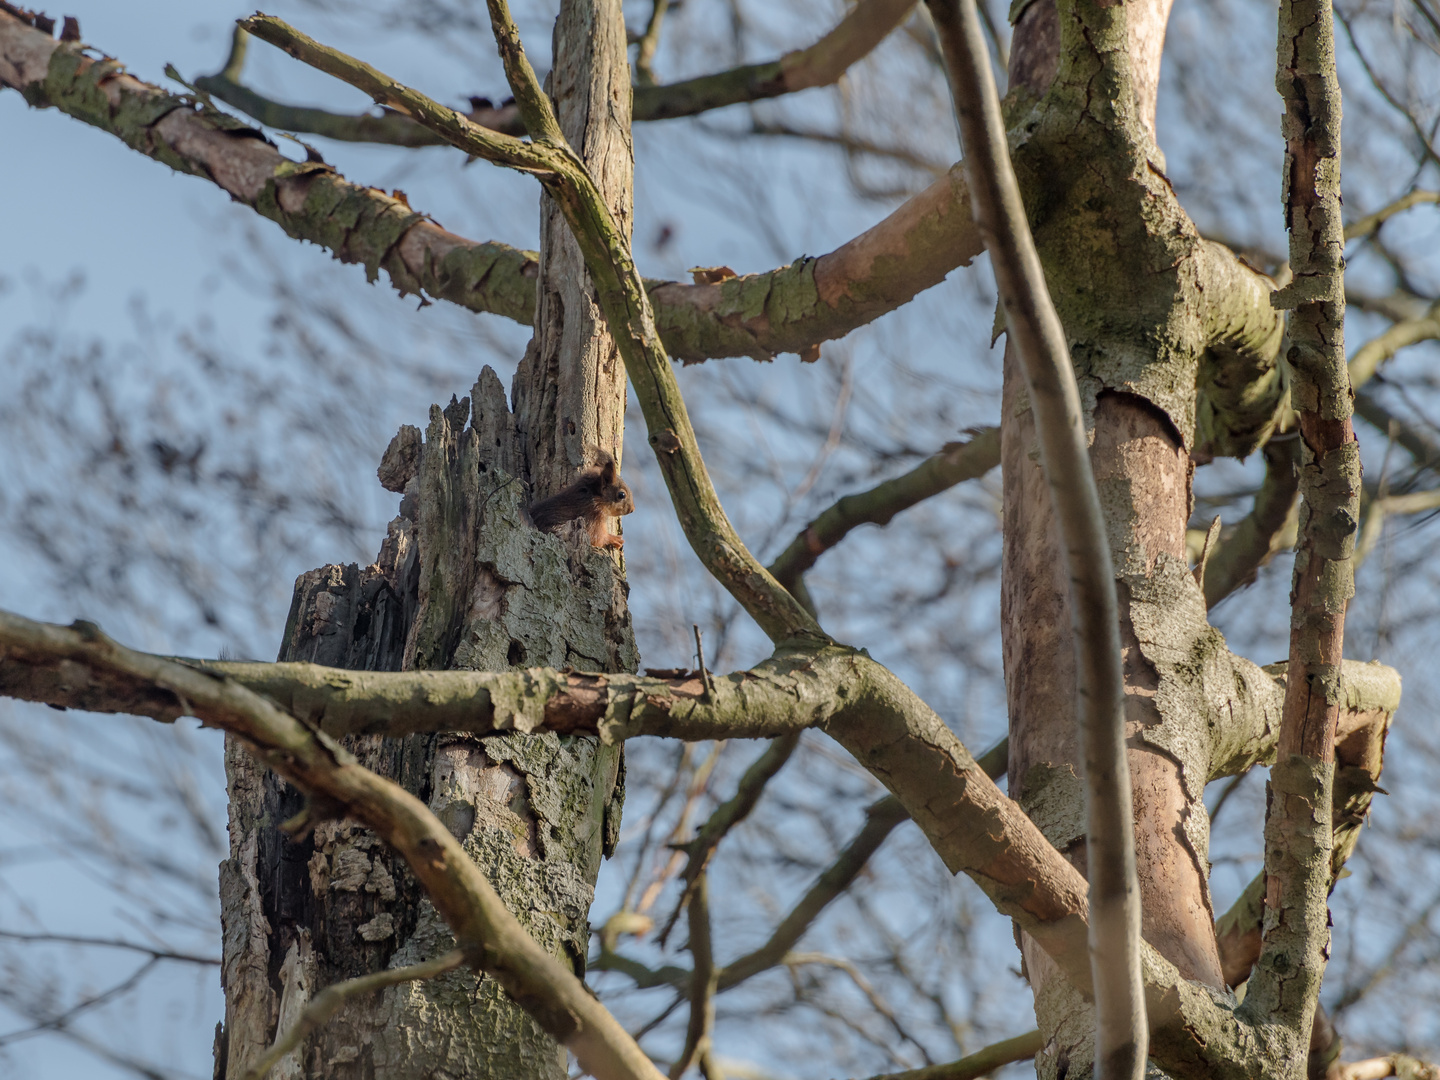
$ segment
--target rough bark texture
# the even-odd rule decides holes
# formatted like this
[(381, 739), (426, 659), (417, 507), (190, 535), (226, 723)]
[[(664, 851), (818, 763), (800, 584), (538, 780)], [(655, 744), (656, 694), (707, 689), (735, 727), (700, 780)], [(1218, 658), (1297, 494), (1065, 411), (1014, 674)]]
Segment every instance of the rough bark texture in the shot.
[[(486, 368), (469, 398), (432, 408), (428, 429), (402, 428), (380, 466), (382, 484), (405, 495), (375, 567), (326, 567), (300, 577), (280, 658), (371, 670), (543, 667), (632, 672), (637, 662), (620, 563), (573, 528), (552, 536), (532, 528), (524, 506), (568, 483), (598, 449), (619, 458), (624, 410), (625, 371), (601, 318), (575, 243), (546, 198), (534, 340), (516, 377), (514, 415), (497, 376)], [(227, 1073), (234, 1078), (323, 985), (385, 967), (416, 963), (450, 948), (451, 935), (409, 875), (369, 831), (347, 823), (328, 823), (296, 842), (275, 828), (303, 805), (294, 788), (262, 772), (233, 741), (229, 750), (232, 856), (222, 868), (226, 931)], [(542, 733), (478, 737), (450, 734), (346, 739), (364, 765), (396, 780), (423, 799), (476, 860), (510, 908), (542, 946), (582, 974), (594, 880), (619, 828), (621, 750), (592, 738)], [(283, 1077), (406, 1078), (421, 1076), (562, 1080), (565, 1052), (493, 979), (458, 970), (428, 982), (403, 985), (352, 1003), (276, 1070)], [(628, 69), (619, 3), (564, 3), (556, 29), (555, 95), (567, 135), (595, 174), (615, 216), (628, 227), (632, 205)]]
[[(1360, 516), (1361, 465), (1351, 418), (1353, 397), (1345, 357), (1344, 233), (1341, 208), (1341, 102), (1330, 0), (1287, 0), (1280, 5), (1277, 85), (1286, 107), (1281, 129), (1286, 141), (1283, 194), (1294, 279), (1272, 299), (1277, 308), (1293, 308), (1288, 355), (1301, 440), (1300, 492), (1302, 499), (1291, 599), (1290, 657), (1283, 727), (1269, 786), (1265, 836), (1267, 885), (1264, 941), (1245, 1004), (1291, 1030), (1309, 1033), (1329, 950), (1328, 895), (1333, 842), (1331, 817), (1336, 734), (1345, 699), (1342, 671), (1345, 614), (1354, 590), (1354, 554)], [(1275, 1073), (1283, 1078), (1303, 1075), (1305, 1058), (1298, 1052)]]
[[(540, 273), (534, 337), (514, 380), (515, 408), (534, 499), (549, 496), (570, 483), (581, 466), (594, 463), (597, 448), (610, 453), (620, 462), (625, 398), (626, 370), (599, 308), (595, 290), (576, 241), (553, 199), (542, 195)], [(559, 58), (550, 75), (549, 89), (564, 136), (581, 155), (627, 241), (632, 229), (633, 150), (630, 127), (631, 90), (625, 28), (618, 0), (563, 3), (555, 26), (553, 55)]]
[[(1206, 621), (1204, 596), (1186, 566), (1185, 531), (1191, 508), (1192, 458), (1254, 444), (1270, 432), (1278, 397), (1278, 323), (1259, 307), (1269, 290), (1200, 239), (1163, 176), (1163, 158), (1153, 140), (1159, 63), (1169, 5), (1161, 1), (1117, 7), (1038, 0), (1020, 11), (1011, 61), (1012, 113), (1022, 136), (1013, 152), (1050, 287), (1066, 328), (1092, 427), (1091, 453), (1120, 587), (1127, 719), (1143, 937), (1186, 978), (1221, 991), (1224, 983), (1208, 886), (1208, 819), (1200, 796), (1213, 771), (1255, 732), (1277, 730), (1281, 705), (1274, 684), (1254, 665), (1233, 656)], [(1064, 566), (1020, 375), (1007, 350), (1002, 425), (1005, 512), (1002, 617), (1010, 725), (1010, 790), (1060, 850), (1084, 867), (1084, 820), (1076, 739), (1075, 676)], [(1046, 1044), (1036, 1059), (1040, 1077), (1087, 1076), (1092, 1068), (1093, 1012), (1033, 942), (1021, 941)], [(1207, 350), (1219, 342), (1248, 374), (1240, 381), (1201, 366)], [(1220, 280), (1226, 297), (1249, 296), (1248, 302), (1226, 312), (1206, 299), (1207, 283)], [(1254, 400), (1235, 400), (1239, 383), (1262, 388)], [(1019, 106), (1039, 104), (1023, 121)]]
[[(325, 567), (300, 577), (280, 658), (379, 670), (461, 668), (492, 670), (531, 665), (633, 669), (636, 659), (623, 602), (623, 583), (611, 556), (577, 541), (540, 534), (523, 518), (523, 485), (508, 469), (519, 467), (519, 440), (498, 379), (487, 369), (473, 392), (479, 404), (471, 424), (468, 399), (433, 411), (425, 442), (414, 428), (401, 430), (381, 474), (407, 491), (375, 567)], [(320, 988), (344, 977), (427, 959), (450, 947), (449, 935), (410, 877), (366, 829), (329, 822), (298, 843), (275, 828), (303, 805), (295, 790), (259, 770), (242, 748), (230, 746), (232, 856), (222, 868), (230, 1077)], [(618, 824), (618, 751), (594, 739), (542, 735), (353, 737), (345, 741), (365, 766), (399, 781), (426, 801), (476, 859), (530, 932), (551, 952), (583, 971), (589, 902), (601, 855)], [(469, 1076), (564, 1076), (564, 1059), (557, 1046), (493, 981), (457, 971), (430, 982), (398, 987), (352, 1004), (320, 1031), (281, 1076), (406, 1077), (440, 1071)]]

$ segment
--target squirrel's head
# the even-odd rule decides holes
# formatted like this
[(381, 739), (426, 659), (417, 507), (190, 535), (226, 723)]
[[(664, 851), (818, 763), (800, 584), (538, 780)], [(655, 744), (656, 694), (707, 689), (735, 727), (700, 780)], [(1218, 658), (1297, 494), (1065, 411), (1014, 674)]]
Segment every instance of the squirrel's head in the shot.
[(613, 458), (607, 453), (601, 452), (598, 463), (600, 486), (599, 502), (613, 515), (620, 516), (632, 513), (635, 508), (631, 490), (619, 475), (618, 467)]

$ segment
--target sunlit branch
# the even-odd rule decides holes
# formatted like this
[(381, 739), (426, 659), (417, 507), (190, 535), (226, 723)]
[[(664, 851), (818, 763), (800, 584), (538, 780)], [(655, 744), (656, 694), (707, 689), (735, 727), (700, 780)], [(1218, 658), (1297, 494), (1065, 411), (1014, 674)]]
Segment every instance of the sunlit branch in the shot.
[(1096, 1009), (1096, 1070), (1107, 1080), (1142, 1077), (1146, 1067), (1148, 1030), (1141, 972), (1140, 899), (1134, 844), (1134, 817), (1125, 742), (1118, 600), (1108, 538), (1089, 456), (1085, 423), (1065, 333), (1049, 294), (1010, 158), (1005, 125), (973, 0), (929, 0), (949, 73), (975, 213), (990, 252), (1011, 342), (1022, 363), (1044, 468), (1067, 561), (1076, 658), (1080, 742), (1083, 749), (1092, 974)]
[(1344, 347), (1343, 223), (1340, 194), (1341, 92), (1335, 68), (1334, 15), (1329, 0), (1281, 0), (1276, 84), (1284, 101), (1286, 226), (1289, 232), (1292, 281), (1275, 296), (1276, 308), (1291, 308), (1289, 361), (1302, 445), (1300, 490), (1303, 502), (1293, 584), (1289, 663), (1284, 711), (1276, 762), (1271, 771), (1265, 834), (1267, 929), (1242, 1010), (1291, 1032), (1297, 1057), (1307, 1045), (1328, 951), (1327, 893), (1331, 870), (1331, 810), (1336, 732), (1345, 695), (1341, 671), (1345, 610), (1354, 591), (1353, 555), (1359, 521), (1360, 457), (1351, 422), (1352, 398)]
[[(417, 801), (347, 761), (328, 735), (281, 712), (218, 668), (213, 672), (121, 648), (86, 624), (65, 629), (0, 613), (0, 695), (174, 719), (187, 714), (234, 732), (254, 746), (268, 764), (311, 795), (310, 819), (345, 808), (406, 858), (463, 945), (476, 940), (498, 943), (496, 977), (532, 1011), (545, 1008), (545, 998), (523, 997), (529, 979), (562, 996), (569, 1012), (553, 1021), (562, 1041), (586, 1043), (576, 1056), (608, 1053), (610, 1019), (591, 998), (571, 1002), (571, 973), (548, 970), (553, 959), (532, 956), (532, 945), (445, 828)], [(941, 719), (886, 669), (859, 653), (833, 647), (805, 656), (798, 670), (824, 669), (817, 684), (791, 683), (785, 691), (814, 725), (833, 737), (893, 792), (951, 871), (967, 873), (1000, 911), (1045, 949), (1082, 993), (1089, 987), (1086, 882), (1014, 803), (1002, 796)], [(1144, 957), (1157, 1060), (1184, 1066), (1201, 1044), (1204, 1075), (1225, 1078), (1251, 1077), (1274, 1048), (1271, 1030), (1258, 1026), (1236, 1041), (1214, 1035), (1237, 1020), (1209, 988), (1186, 983), (1169, 963), (1147, 946)], [(836, 692), (837, 672), (854, 681), (845, 693)], [(1004, 756), (992, 751), (989, 771), (998, 772)], [(586, 1022), (581, 1032), (567, 1026), (576, 1015)], [(596, 1075), (630, 1075), (621, 1069)], [(1200, 1032), (1213, 1034), (1197, 1045)]]
[[(537, 255), (497, 243), (481, 243), (458, 236), (381, 190), (348, 181), (324, 163), (288, 160), (257, 131), (206, 105), (142, 82), (115, 66), (95, 77), (95, 62), (78, 44), (62, 42), (13, 15), (0, 10), (0, 84), (22, 92), (32, 107), (52, 107), (119, 137), (133, 149), (182, 172), (212, 181), (238, 202), (275, 221), (292, 237), (316, 243), (342, 261), (363, 263), (372, 281), (383, 269), (400, 293), (418, 293), (529, 325), (534, 319)], [(968, 189), (958, 166), (868, 231), (825, 256), (803, 258), (788, 266), (707, 285), (649, 281), (657, 327), (672, 357), (689, 363), (733, 355), (769, 360), (779, 353), (807, 351), (821, 341), (840, 337), (911, 300), (984, 250), (968, 210)], [(96, 88), (109, 103), (109, 109), (95, 108)]]

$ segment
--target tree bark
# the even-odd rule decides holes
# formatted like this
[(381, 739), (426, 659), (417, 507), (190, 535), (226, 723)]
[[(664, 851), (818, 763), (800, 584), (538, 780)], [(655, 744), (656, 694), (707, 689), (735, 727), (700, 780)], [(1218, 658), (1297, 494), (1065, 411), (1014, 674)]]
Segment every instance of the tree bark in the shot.
[[(1203, 345), (1147, 336), (1117, 312), (1145, 308), (1158, 325), (1172, 324), (1189, 303), (1183, 273), (1140, 299), (1119, 284), (1171, 240), (1147, 228), (1131, 231), (1127, 191), (1137, 191), (1135, 164), (1158, 173), (1164, 161), (1153, 141), (1158, 70), (1169, 3), (1130, 4), (1108, 44), (1124, 42), (1123, 57), (1106, 61), (1114, 112), (1079, 137), (1042, 129), (1016, 156), (1033, 221), (1041, 204), (1080, 198), (1087, 183), (1084, 162), (1111, 158), (1105, 144), (1124, 147), (1132, 162), (1117, 166), (1107, 159), (1100, 211), (1090, 224), (1094, 255), (1074, 257), (1075, 235), (1063, 238), (1037, 223), (1037, 242), (1075, 357), (1092, 432), (1090, 451), (1118, 580), (1126, 689), (1125, 710), (1143, 937), (1186, 978), (1224, 989), (1208, 881), (1208, 820), (1201, 798), (1210, 767), (1210, 727), (1205, 708), (1203, 664), (1192, 672), (1156, 661), (1165, 652), (1219, 657), (1224, 643), (1205, 623), (1203, 595), (1187, 572), (1185, 543), (1197, 422), (1195, 379)], [(1016, 362), (1007, 347), (1002, 406), (1002, 459), (1005, 508), (1002, 584), (1002, 630), (1010, 724), (1009, 790), (1057, 847), (1083, 871), (1086, 855), (1076, 724), (1076, 681), (1064, 559), (1035, 445), (1034, 423)], [(1098, 62), (1085, 48), (1066, 44), (1074, 22), (1095, 17), (1049, 0), (1037, 0), (1019, 12), (1009, 72), (1016, 97), (1066, 111), (1064, 77)], [(1026, 937), (1021, 946), (1046, 1044), (1035, 1061), (1041, 1078), (1090, 1075), (1093, 1008), (1067, 984), (1052, 961)], [(1177, 371), (1184, 389), (1155, 379), (1167, 367)], [(1186, 240), (1171, 250), (1182, 260), (1200, 246)]]
[[(596, 450), (608, 451), (620, 463), (626, 380), (624, 364), (601, 313), (594, 288), (575, 239), (552, 198), (542, 194), (540, 270), (534, 336), (515, 378), (513, 396), (533, 497), (542, 499), (566, 486), (580, 467), (594, 462)], [(630, 126), (632, 90), (624, 24), (619, 0), (566, 0), (555, 25), (552, 69), (548, 89), (564, 136), (583, 159), (628, 241), (633, 215), (633, 149)]]
[[(563, 486), (600, 450), (621, 457), (625, 371), (599, 312), (575, 244), (547, 197), (543, 213), (536, 335), (515, 377), (513, 414), (499, 379), (487, 367), (468, 398), (432, 408), (427, 431), (402, 427), (380, 466), (381, 482), (404, 496), (375, 566), (322, 567), (299, 578), (279, 658), (370, 670), (545, 667), (632, 672), (637, 663), (620, 558), (592, 548), (579, 528), (540, 534), (523, 511), (530, 502)], [(369, 831), (347, 822), (325, 822), (310, 835), (290, 838), (277, 828), (304, 805), (295, 789), (262, 771), (233, 739), (227, 746), (232, 856), (221, 867), (226, 1022), (217, 1050), (217, 1075), (235, 1080), (324, 986), (362, 973), (426, 960), (452, 947), (449, 933), (406, 869)], [(508, 906), (543, 947), (583, 974), (594, 881), (618, 831), (623, 786), (621, 752), (594, 737), (538, 735), (354, 737), (345, 740), (364, 766), (395, 779), (426, 802), (482, 867)], [(491, 979), (462, 970), (350, 1002), (271, 1075), (378, 1080), (444, 1075), (511, 1080), (563, 1080), (566, 1052)], [(553, 93), (566, 132), (626, 230), (632, 213), (629, 75), (620, 5), (612, 0), (564, 0), (556, 27)]]

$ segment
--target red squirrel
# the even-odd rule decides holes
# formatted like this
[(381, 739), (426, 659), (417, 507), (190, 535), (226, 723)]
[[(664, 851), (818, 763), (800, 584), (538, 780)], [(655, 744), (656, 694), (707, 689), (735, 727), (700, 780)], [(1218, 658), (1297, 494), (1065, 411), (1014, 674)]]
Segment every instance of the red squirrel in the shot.
[(608, 519), (632, 513), (635, 508), (631, 490), (621, 478), (616, 463), (610, 454), (600, 450), (597, 463), (584, 469), (575, 481), (557, 494), (538, 501), (528, 508), (533, 524), (541, 530), (549, 530), (574, 519), (584, 520), (592, 546), (606, 549), (623, 547), (624, 539), (608, 530)]

